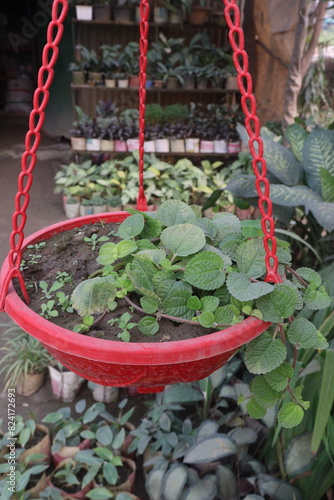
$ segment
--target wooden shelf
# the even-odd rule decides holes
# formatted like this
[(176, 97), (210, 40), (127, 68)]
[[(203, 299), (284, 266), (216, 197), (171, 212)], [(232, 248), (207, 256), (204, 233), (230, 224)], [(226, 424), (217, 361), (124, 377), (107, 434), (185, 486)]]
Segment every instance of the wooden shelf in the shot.
[[(238, 93), (238, 90), (223, 89), (217, 88), (205, 89), (189, 88), (191, 89), (181, 87), (176, 89), (158, 88), (148, 88), (146, 89), (148, 93), (178, 93), (191, 92), (198, 93), (233, 94)], [(139, 89), (138, 87), (128, 87), (124, 88), (116, 87), (107, 87), (103, 85), (99, 86), (89, 85), (75, 85), (71, 84), (71, 88), (74, 90), (97, 90), (123, 92), (133, 92), (138, 93)]]
[[(205, 152), (201, 153), (189, 153), (191, 152), (175, 153), (171, 152), (167, 153), (160, 153), (154, 152), (156, 153), (144, 153), (147, 154), (153, 154), (157, 156), (165, 156), (182, 157), (186, 158), (187, 157), (204, 157), (226, 158), (235, 157), (239, 155), (236, 153), (209, 153)], [(129, 151), (125, 152), (105, 151), (78, 150), (71, 150), (76, 154), (96, 154), (101, 155), (106, 154), (116, 156), (120, 155), (121, 156), (129, 155), (133, 152)]]
[[(139, 28), (139, 22), (135, 21), (124, 22), (120, 22), (115, 20), (107, 20), (109, 21), (103, 20), (79, 20), (75, 18), (72, 18), (72, 22), (76, 24), (104, 25), (125, 26), (133, 26)], [(174, 27), (179, 29), (186, 26), (197, 28), (213, 26), (222, 27), (218, 23), (208, 22), (202, 25), (191, 24), (187, 22), (177, 23), (158, 23), (149, 21), (149, 27), (167, 28)]]

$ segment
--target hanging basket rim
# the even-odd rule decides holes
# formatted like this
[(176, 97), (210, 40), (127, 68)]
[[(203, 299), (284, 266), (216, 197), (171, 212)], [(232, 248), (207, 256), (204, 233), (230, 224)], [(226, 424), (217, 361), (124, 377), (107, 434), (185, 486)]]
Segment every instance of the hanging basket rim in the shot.
[[(215, 356), (225, 352), (233, 351), (252, 340), (265, 331), (271, 324), (253, 317), (248, 317), (242, 322), (223, 330), (191, 339), (164, 342), (142, 343), (128, 343), (97, 338), (88, 336), (68, 330), (49, 321), (33, 311), (19, 296), (11, 283), (5, 303), (5, 311), (19, 326), (37, 339), (44, 345), (53, 349), (62, 351), (78, 357), (103, 362), (111, 362), (120, 364), (145, 365), (159, 365), (174, 364), (198, 360)], [(106, 222), (120, 222), (131, 214), (125, 212), (110, 212), (74, 218), (51, 225), (30, 235), (24, 241), (22, 247), (23, 251), (28, 245), (48, 239), (52, 236), (61, 232), (101, 221)], [(0, 284), (4, 280), (9, 268), (8, 256), (1, 269), (0, 278)]]

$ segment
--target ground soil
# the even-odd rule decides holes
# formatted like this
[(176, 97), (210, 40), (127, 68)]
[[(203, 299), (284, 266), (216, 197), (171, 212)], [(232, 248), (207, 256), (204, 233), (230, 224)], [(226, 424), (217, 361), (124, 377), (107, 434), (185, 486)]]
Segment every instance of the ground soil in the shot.
[[(70, 296), (75, 287), (101, 267), (96, 261), (99, 249), (103, 243), (99, 243), (95, 251), (83, 238), (96, 233), (98, 237), (108, 235), (112, 243), (120, 240), (111, 234), (117, 230), (117, 224), (106, 224), (96, 223), (57, 234), (46, 241), (46, 245), (37, 250), (30, 248), (25, 250), (23, 257), (29, 267), (22, 272), (27, 286), (30, 299), (30, 306), (38, 315), (41, 310), (41, 304), (47, 302), (38, 285), (41, 280), (46, 281), (50, 287), (56, 279), (58, 271), (67, 272), (72, 278), (70, 283), (65, 283), (61, 291)], [(141, 334), (136, 326), (131, 331), (131, 342), (162, 342), (189, 339), (199, 337), (209, 333), (214, 330), (209, 330), (202, 327), (173, 322), (163, 317), (160, 321), (160, 328), (158, 333), (152, 337)], [(123, 298), (118, 301), (119, 307), (114, 311), (108, 313), (102, 319), (91, 331), (84, 335), (116, 341), (120, 340), (117, 336), (122, 330), (115, 325), (111, 326), (108, 321), (114, 318), (118, 318), (123, 314), (129, 311), (129, 307)], [(70, 330), (83, 321), (76, 312), (72, 313), (60, 311), (58, 316), (49, 320), (56, 324)], [(131, 322), (138, 323), (144, 315), (135, 310), (132, 314)], [(31, 254), (40, 255), (37, 264), (30, 264)], [(138, 296), (132, 293), (131, 300), (139, 305)]]

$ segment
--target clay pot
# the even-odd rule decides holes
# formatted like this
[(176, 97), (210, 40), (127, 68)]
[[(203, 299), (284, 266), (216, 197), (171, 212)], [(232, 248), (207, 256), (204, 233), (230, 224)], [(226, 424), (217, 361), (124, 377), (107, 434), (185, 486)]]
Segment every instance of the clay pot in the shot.
[[(20, 455), (18, 459), (19, 462), (23, 462), (25, 459), (27, 457), (34, 454), (42, 454), (48, 457), (42, 460), (42, 461), (50, 462), (51, 458), (51, 440), (49, 430), (47, 427), (41, 424), (36, 424), (36, 431), (44, 432), (44, 437), (36, 444), (30, 448), (28, 448), (22, 453)], [(29, 463), (37, 463), (41, 461), (41, 460), (33, 460)], [(28, 444), (29, 446), (29, 441)]]
[(204, 24), (208, 21), (208, 17), (211, 10), (209, 7), (193, 6), (191, 12), (189, 16), (189, 23), (195, 25), (200, 25)]
[(26, 397), (31, 395), (38, 391), (42, 387), (44, 383), (45, 373), (45, 369), (42, 373), (22, 375), (20, 376), (16, 385), (16, 389), (18, 394)]
[(127, 85), (131, 88), (138, 88), (139, 86), (139, 76), (135, 75), (130, 75), (129, 78), (129, 85)]
[(179, 83), (177, 78), (171, 77), (170, 76), (167, 80), (166, 84), (166, 88), (170, 90), (173, 90), (178, 88), (179, 87)]

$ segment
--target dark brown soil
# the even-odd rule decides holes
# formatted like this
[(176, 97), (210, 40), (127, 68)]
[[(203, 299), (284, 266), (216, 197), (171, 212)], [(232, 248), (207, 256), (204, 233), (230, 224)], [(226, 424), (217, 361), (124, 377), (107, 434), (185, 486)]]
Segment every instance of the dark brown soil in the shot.
[[(100, 267), (96, 261), (99, 249), (103, 243), (98, 243), (96, 250), (93, 252), (90, 245), (84, 241), (85, 236), (90, 236), (95, 233), (99, 236), (108, 235), (111, 242), (117, 242), (119, 239), (109, 233), (117, 231), (117, 224), (106, 224), (96, 223), (60, 233), (50, 238), (45, 246), (36, 250), (31, 248), (26, 250), (23, 255), (23, 259), (27, 262), (28, 269), (24, 269), (23, 274), (30, 299), (29, 307), (39, 315), (41, 311), (41, 304), (46, 303), (48, 299), (43, 296), (38, 285), (41, 280), (46, 281), (50, 287), (57, 279), (57, 272), (67, 272), (72, 278), (70, 283), (65, 283), (61, 289), (65, 294), (70, 296), (75, 287), (93, 273)], [(202, 336), (212, 331), (202, 327), (173, 322), (163, 317), (160, 321), (160, 328), (158, 333), (152, 337), (142, 335), (136, 326), (131, 331), (131, 342), (162, 342), (188, 339)], [(109, 313), (86, 335), (115, 341), (120, 340), (116, 335), (122, 331), (115, 325), (111, 326), (108, 321), (113, 318), (118, 318), (123, 314), (129, 311), (129, 305), (122, 299), (118, 301), (119, 307), (114, 311)], [(54, 323), (70, 330), (83, 321), (76, 312), (72, 313), (62, 312), (58, 306), (59, 315), (55, 318), (49, 319)], [(143, 316), (140, 312), (133, 311), (131, 322), (138, 323)], [(30, 264), (31, 254), (41, 255), (37, 264)], [(139, 305), (139, 301), (133, 293), (131, 300)]]

